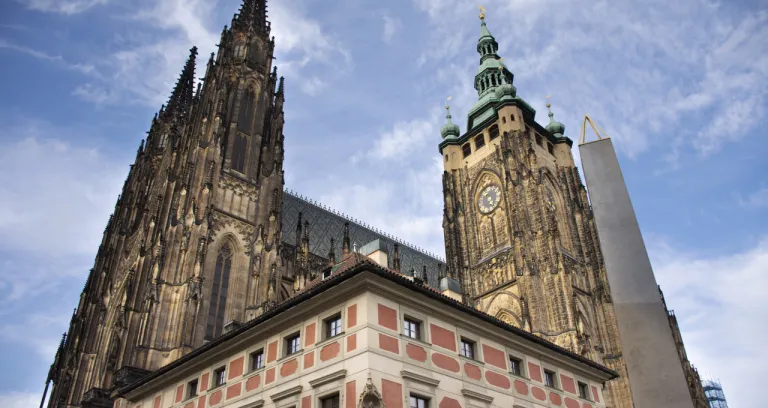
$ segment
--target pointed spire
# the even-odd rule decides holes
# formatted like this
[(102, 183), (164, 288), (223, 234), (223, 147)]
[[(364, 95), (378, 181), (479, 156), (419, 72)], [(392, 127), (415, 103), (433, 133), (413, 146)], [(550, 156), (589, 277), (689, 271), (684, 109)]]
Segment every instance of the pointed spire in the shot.
[(350, 253), (350, 245), (349, 226), (349, 222), (345, 222), (344, 226), (343, 235), (342, 249), (343, 255), (344, 256)]
[(276, 94), (279, 96), (285, 95), (284, 94), (284, 77), (281, 76), (279, 80)]
[(394, 246), (393, 263), (393, 269), (397, 271), (400, 271), (400, 265), (399, 248), (399, 244), (395, 242)]
[(296, 230), (296, 243), (297, 249), (300, 245), (302, 234), (302, 216), (303, 216), (302, 212), (299, 212)]
[(335, 241), (333, 237), (331, 237), (330, 240), (330, 248), (328, 256), (329, 261), (329, 265), (334, 265), (336, 262), (335, 249)]
[(161, 115), (164, 119), (168, 120), (179, 119), (184, 117), (191, 107), (194, 94), (195, 71), (197, 51), (197, 47), (190, 48), (190, 54), (171, 95), (168, 102), (167, 107)]
[(267, 21), (267, 0), (243, 0), (243, 2), (238, 13), (233, 20), (233, 28), (244, 31), (253, 31), (260, 34), (269, 35), (269, 24)]

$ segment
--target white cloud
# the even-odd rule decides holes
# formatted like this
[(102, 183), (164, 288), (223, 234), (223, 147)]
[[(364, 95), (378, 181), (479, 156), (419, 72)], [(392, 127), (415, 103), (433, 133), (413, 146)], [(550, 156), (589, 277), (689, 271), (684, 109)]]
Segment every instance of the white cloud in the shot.
[(316, 76), (312, 76), (312, 77), (308, 79), (301, 82), (301, 90), (305, 93), (310, 96), (316, 96), (326, 89), (328, 84), (324, 81)]
[(435, 135), (439, 135), (435, 119), (431, 120), (419, 119), (397, 122), (391, 130), (383, 132), (374, 142), (373, 148), (367, 152), (367, 157), (375, 159), (389, 159), (402, 160), (411, 157), (420, 152), (420, 150), (431, 141), (437, 140)]
[(7, 408), (25, 408), (36, 407), (39, 405), (42, 394), (39, 392), (8, 392), (6, 393), (0, 393), (0, 406)]
[(71, 144), (50, 137), (56, 134), (61, 135), (68, 130), (37, 122), (27, 122), (6, 131), (6, 148), (0, 152), (0, 247), (9, 250), (36, 251), (44, 250), (46, 254), (91, 254), (100, 242), (104, 226), (113, 206), (127, 169), (95, 149)]
[[(15, 343), (26, 348), (31, 348), (41, 362), (52, 362), (60, 343), (63, 332), (67, 329), (68, 323), (72, 316), (72, 313), (61, 313), (61, 311), (54, 311), (47, 313), (34, 313), (23, 316), (24, 320), (19, 323), (5, 323), (0, 326), (0, 339), (4, 342)], [(29, 327), (35, 327), (35, 336), (30, 336)], [(0, 404), (4, 408), (6, 405)]]
[(393, 37), (398, 31), (402, 29), (402, 23), (399, 19), (384, 15), (383, 18), (384, 25), (383, 26), (383, 31), (382, 38), (385, 43), (390, 43)]
[[(489, 0), (486, 5), (488, 27), (500, 43), (500, 53), (516, 76), (516, 83), (520, 96), (544, 113), (544, 95), (553, 94), (555, 114), (567, 125), (572, 140), (577, 138), (577, 127), (584, 113), (588, 113), (600, 123), (615, 140), (619, 150), (631, 157), (645, 152), (654, 144), (680, 140), (677, 153), (666, 157), (671, 161), (682, 160), (685, 153), (703, 156), (717, 152), (723, 145), (746, 136), (765, 115), (764, 103), (768, 90), (768, 11), (737, 14), (726, 12), (706, 0), (685, 0), (677, 2), (653, 1), (645, 7), (637, 8), (626, 2), (564, 2), (559, 0), (523, 1)], [(475, 5), (457, 0), (414, 0), (417, 7), (426, 13), (431, 23), (429, 46), (425, 47), (419, 61), (428, 70), (450, 63), (477, 66), (477, 57), (472, 51), (479, 32), (479, 23), (471, 24), (469, 16), (476, 13)], [(680, 122), (682, 131), (670, 134), (668, 130)], [(450, 86), (456, 82), (444, 82), (443, 86)]]
[[(99, 57), (96, 63), (97, 71), (90, 82), (79, 85), (72, 93), (96, 105), (136, 103), (156, 108), (165, 103), (193, 44), (199, 48), (197, 77), (203, 76), (208, 55), (215, 50), (220, 38), (220, 25), (215, 19), (217, 2), (199, 0), (155, 0), (150, 5), (133, 12), (130, 19), (138, 24), (147, 24), (150, 29), (145, 33), (129, 33), (116, 44), (117, 50), (106, 58)], [(272, 33), (276, 38), (276, 52), (280, 74), (292, 77), (308, 76), (303, 70), (311, 64), (318, 64), (333, 67), (340, 75), (350, 71), (354, 66), (351, 55), (341, 43), (325, 32), (319, 22), (303, 15), (297, 1), (270, 3), (269, 18), (272, 24)], [(322, 82), (316, 79), (313, 83), (300, 85), (306, 93), (319, 92), (322, 87)], [(221, 22), (221, 26), (229, 22), (230, 14), (228, 18)]]
[(697, 366), (702, 375), (710, 375), (721, 379), (730, 406), (762, 408), (761, 381), (768, 373), (768, 352), (763, 345), (764, 339), (768, 332), (762, 322), (768, 321), (768, 305), (765, 301), (765, 289), (768, 285), (768, 237), (760, 240), (755, 246), (735, 254), (716, 256), (701, 255), (680, 250), (665, 244), (660, 240), (653, 240), (649, 247), (653, 260), (656, 276), (664, 291), (669, 309), (674, 309), (682, 329), (687, 352), (692, 363)]
[(27, 8), (38, 11), (69, 15), (81, 13), (93, 8), (94, 6), (106, 4), (109, 0), (16, 0), (24, 4)]
[(52, 62), (60, 65), (68, 69), (85, 74), (91, 74), (94, 70), (94, 66), (89, 64), (69, 63), (63, 57), (56, 55), (51, 55), (45, 52), (12, 43), (0, 38), (0, 49), (5, 49), (17, 52), (41, 60)]
[(759, 208), (768, 207), (768, 187), (763, 187), (749, 194), (745, 197), (739, 197), (739, 203), (742, 207), (755, 208)]

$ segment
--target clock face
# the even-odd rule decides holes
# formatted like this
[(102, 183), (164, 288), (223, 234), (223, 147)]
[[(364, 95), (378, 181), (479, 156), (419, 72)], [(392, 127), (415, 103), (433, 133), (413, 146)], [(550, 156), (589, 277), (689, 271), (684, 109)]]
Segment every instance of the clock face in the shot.
[(480, 196), (478, 200), (478, 206), (482, 214), (486, 214), (491, 212), (496, 209), (500, 201), (501, 197), (501, 191), (499, 187), (495, 185), (489, 185), (483, 189)]

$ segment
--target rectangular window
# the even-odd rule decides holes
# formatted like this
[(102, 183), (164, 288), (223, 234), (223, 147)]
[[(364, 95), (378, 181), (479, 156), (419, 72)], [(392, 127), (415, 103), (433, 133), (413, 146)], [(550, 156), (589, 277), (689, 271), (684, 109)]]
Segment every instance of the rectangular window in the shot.
[(516, 115), (512, 114), (509, 116), (511, 117), (511, 121), (515, 121), (515, 116)]
[(404, 336), (415, 339), (420, 339), (420, 322), (410, 318), (406, 317), (404, 319)]
[(545, 384), (545, 385), (549, 387), (556, 388), (555, 376), (554, 372), (548, 370), (544, 370)]
[(186, 398), (184, 399), (190, 399), (196, 396), (197, 395), (198, 381), (199, 380), (195, 379), (190, 381), (187, 384), (186, 394)]
[(325, 320), (325, 334), (326, 338), (334, 337), (342, 333), (342, 319), (340, 314), (337, 315)]
[(222, 385), (225, 384), (226, 380), (226, 367), (224, 366), (214, 370), (213, 381), (213, 387), (217, 387)]
[(588, 388), (587, 384), (580, 382), (578, 382), (578, 389), (580, 398), (584, 399), (588, 399)]
[(469, 340), (462, 338), (461, 343), (460, 355), (471, 359), (475, 359), (475, 343)]
[(521, 369), (522, 365), (522, 361), (516, 357), (510, 356), (509, 360), (510, 362), (510, 370), (512, 374), (519, 376), (521, 376), (522, 371)]
[(536, 144), (540, 146), (544, 146), (543, 145), (542, 137), (540, 135), (536, 134), (535, 137)]
[(475, 142), (475, 148), (476, 150), (479, 149), (484, 146), (485, 142), (484, 134), (481, 134), (474, 138)]
[(554, 155), (554, 149), (552, 144), (550, 143), (547, 144), (548, 150), (548, 152), (553, 155)]
[(264, 364), (264, 355), (263, 348), (259, 350), (251, 353), (250, 356), (250, 365), (251, 371), (257, 370), (263, 368)]
[(334, 395), (322, 398), (321, 399), (321, 408), (339, 408), (339, 396), (340, 395), (336, 394)]
[(465, 158), (471, 155), (471, 145), (468, 143), (467, 143), (462, 146), (463, 157)]
[(285, 341), (286, 351), (286, 355), (291, 355), (297, 353), (300, 349), (300, 335), (301, 334), (297, 333), (293, 335), (288, 337), (287, 337)]
[(410, 395), (409, 402), (409, 408), (429, 408), (429, 400), (420, 396)]

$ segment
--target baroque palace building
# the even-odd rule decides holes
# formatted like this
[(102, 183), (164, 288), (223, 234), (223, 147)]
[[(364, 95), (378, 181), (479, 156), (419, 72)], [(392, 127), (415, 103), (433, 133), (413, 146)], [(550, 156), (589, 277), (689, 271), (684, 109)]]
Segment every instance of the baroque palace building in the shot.
[[(572, 156), (572, 142), (550, 112), (548, 126), (538, 125), (533, 108), (517, 95), (512, 74), (497, 55), (498, 45), (483, 21), (477, 49), (481, 57), (475, 84), (479, 98), (469, 113), (467, 130), (463, 135), (448, 113), (439, 149), (446, 162), (443, 177), (446, 262), (284, 189), (284, 81), (272, 65), (275, 40), (270, 34), (266, 0), (244, 0), (242, 7), (222, 33), (218, 51), (209, 58), (203, 80), (195, 85), (197, 48), (193, 48), (169, 100), (155, 116), (128, 175), (74, 313), (49, 372), (49, 408), (104, 407), (125, 403), (125, 390), (185, 362), (184, 370), (197, 370), (189, 359), (220, 345), (227, 336), (251, 330), (267, 318), (288, 320), (283, 305), (311, 292), (316, 282), (349, 268), (352, 258), (378, 273), (404, 275), (391, 282), (416, 282), (428, 292), (446, 294), (467, 319), (487, 318), (506, 331), (490, 335), (522, 338), (538, 351), (523, 360), (540, 368), (541, 353), (568, 360), (570, 383), (579, 371), (592, 390), (589, 400), (597, 406), (632, 407), (631, 397), (608, 285), (588, 199)], [(674, 314), (670, 314), (670, 324), (696, 407), (707, 407), (697, 372), (688, 361)], [(179, 401), (145, 404), (154, 408), (177, 407)], [(358, 379), (358, 388), (367, 387), (365, 379)]]

